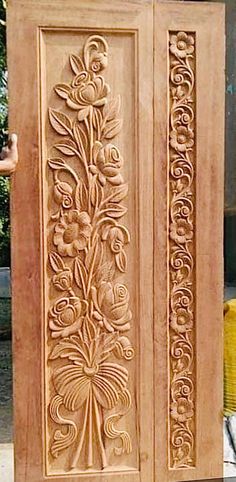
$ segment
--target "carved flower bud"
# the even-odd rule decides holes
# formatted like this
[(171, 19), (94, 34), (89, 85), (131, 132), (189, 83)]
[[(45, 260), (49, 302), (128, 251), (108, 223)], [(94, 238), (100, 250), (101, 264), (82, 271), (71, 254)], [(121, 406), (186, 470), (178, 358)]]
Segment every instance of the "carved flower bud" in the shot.
[(64, 268), (66, 269), (54, 275), (53, 279), (53, 283), (55, 287), (59, 290), (63, 291), (67, 291), (71, 288), (73, 277), (70, 268)]
[(73, 203), (72, 194), (73, 190), (71, 186), (66, 182), (63, 182), (59, 181), (55, 183), (54, 190), (54, 195), (55, 199), (58, 204), (62, 204), (64, 208), (71, 208), (71, 207)]
[(102, 53), (100, 53), (94, 52), (91, 56), (90, 69), (92, 72), (97, 73), (103, 70), (107, 67), (108, 63), (108, 59), (107, 54), (106, 52)]
[(116, 353), (119, 358), (124, 358), (129, 361), (133, 359), (134, 355), (134, 350), (128, 337), (122, 336), (120, 337), (119, 337), (116, 343)]

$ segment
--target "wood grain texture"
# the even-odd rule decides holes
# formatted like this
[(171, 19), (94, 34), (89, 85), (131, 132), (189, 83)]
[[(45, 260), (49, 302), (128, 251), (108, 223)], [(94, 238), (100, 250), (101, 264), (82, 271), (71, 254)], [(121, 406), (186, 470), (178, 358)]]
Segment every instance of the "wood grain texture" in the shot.
[[(181, 6), (173, 3), (168, 5), (156, 4), (155, 19), (155, 42), (156, 48), (154, 74), (156, 79), (155, 88), (155, 119), (154, 123), (155, 159), (155, 207), (156, 224), (154, 228), (156, 254), (155, 258), (154, 293), (155, 332), (156, 402), (156, 478), (162, 480), (183, 480), (222, 476), (222, 405), (223, 401), (222, 356), (223, 337), (222, 331), (223, 269), (222, 247), (223, 243), (223, 193), (224, 137), (224, 5), (199, 5), (187, 3)], [(195, 406), (190, 409), (191, 416), (196, 417), (196, 426), (192, 426), (193, 444), (193, 467), (173, 469), (173, 421), (171, 401), (173, 351), (170, 352), (171, 342), (168, 324), (172, 322), (169, 309), (172, 293), (169, 288), (169, 274), (172, 269), (168, 261), (170, 256), (169, 211), (172, 201), (168, 179), (170, 146), (169, 131), (164, 126), (169, 124), (169, 116), (171, 111), (169, 73), (171, 67), (168, 60), (169, 45), (167, 36), (174, 33), (185, 32), (189, 35), (195, 35), (196, 70), (195, 74), (196, 110), (195, 126), (196, 155), (194, 171), (196, 182), (194, 205), (195, 217), (194, 229), (196, 237), (196, 253), (194, 257), (195, 273), (195, 284), (194, 293), (196, 305), (193, 314), (193, 327), (195, 339), (192, 344), (197, 376), (192, 378), (193, 386), (192, 398)], [(180, 437), (179, 442), (183, 450), (178, 456), (183, 459), (185, 447)], [(210, 424), (213, 406), (215, 411), (214, 424)]]

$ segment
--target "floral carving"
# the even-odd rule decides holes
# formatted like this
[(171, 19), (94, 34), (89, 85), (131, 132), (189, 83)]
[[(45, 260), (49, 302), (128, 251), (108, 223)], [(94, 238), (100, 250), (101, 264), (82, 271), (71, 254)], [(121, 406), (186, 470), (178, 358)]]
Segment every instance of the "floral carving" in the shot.
[(170, 205), (169, 210), (169, 231), (170, 257), (169, 261), (170, 271), (169, 281), (170, 291), (170, 315), (169, 324), (170, 360), (170, 468), (185, 468), (195, 466), (195, 456), (194, 435), (195, 431), (194, 390), (195, 371), (194, 366), (194, 294), (195, 272), (194, 260), (195, 250), (195, 141), (194, 137), (195, 121), (195, 35), (184, 32), (172, 32), (170, 36), (169, 58), (170, 62), (170, 123), (169, 156), (170, 161), (169, 178)]
[(52, 396), (49, 405), (50, 418), (56, 425), (51, 433), (50, 454), (56, 459), (66, 449), (70, 450), (69, 469), (85, 470), (97, 466), (98, 454), (101, 470), (109, 464), (105, 438), (120, 441), (114, 449), (115, 455), (130, 454), (132, 450), (132, 442), (128, 432), (116, 426), (118, 421), (125, 416), (132, 404), (129, 388), (129, 368), (123, 365), (134, 358), (134, 347), (126, 334), (131, 328), (132, 315), (129, 304), (130, 298), (127, 286), (115, 278), (127, 270), (127, 259), (125, 248), (130, 241), (129, 231), (120, 221), (128, 209), (122, 203), (129, 191), (122, 174), (123, 158), (117, 146), (111, 142), (120, 131), (122, 123), (118, 116), (120, 108), (120, 98), (109, 98), (110, 88), (101, 73), (106, 68), (108, 60), (108, 44), (102, 36), (94, 35), (89, 37), (85, 43), (82, 56), (70, 55), (70, 61), (73, 77), (69, 84), (62, 83), (55, 86), (55, 91), (70, 110), (70, 116), (61, 110), (49, 109), (49, 119), (52, 129), (60, 136), (52, 146), (52, 152), (58, 152), (47, 160), (53, 183), (53, 196), (57, 209), (51, 216), (51, 227), (50, 238), (53, 248), (49, 254), (49, 265), (52, 275), (50, 279), (55, 294), (48, 315), (49, 340), (51, 348), (48, 361), (51, 367)]

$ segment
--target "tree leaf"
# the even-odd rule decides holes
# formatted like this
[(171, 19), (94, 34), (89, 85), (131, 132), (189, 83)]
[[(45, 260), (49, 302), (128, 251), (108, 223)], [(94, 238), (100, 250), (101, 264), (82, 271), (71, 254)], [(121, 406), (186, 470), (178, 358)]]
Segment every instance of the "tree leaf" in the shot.
[(69, 85), (65, 84), (61, 83), (63, 84), (57, 84), (54, 88), (55, 91), (61, 98), (66, 99), (67, 99), (69, 92), (70, 94), (71, 89)]
[(112, 218), (119, 218), (126, 214), (127, 210), (127, 208), (118, 204), (114, 203), (108, 203), (106, 208), (105, 211), (107, 215), (108, 216)]
[(62, 169), (67, 167), (66, 163), (63, 159), (59, 158), (51, 158), (53, 159), (49, 159), (48, 162), (49, 166), (53, 169)]
[(51, 252), (49, 255), (49, 259), (52, 269), (57, 273), (64, 270), (65, 269), (65, 265), (62, 259), (59, 254), (55, 252)]
[(67, 135), (71, 132), (72, 126), (71, 120), (70, 120), (68, 116), (61, 112), (51, 108), (49, 108), (49, 116), (50, 122), (55, 131), (61, 135)]
[(120, 110), (120, 97), (119, 94), (116, 98), (112, 99), (106, 104), (105, 105), (103, 109), (103, 112), (104, 118), (105, 116), (107, 121), (115, 119), (118, 114)]
[(118, 120), (114, 120), (107, 122), (103, 130), (103, 134), (104, 138), (110, 139), (114, 137), (120, 132), (122, 125), (122, 120), (120, 119), (116, 119)]
[(111, 193), (108, 197), (110, 203), (111, 202), (117, 203), (124, 199), (127, 195), (128, 191), (128, 184), (124, 184), (120, 185), (111, 189)]
[(77, 75), (78, 74), (82, 71), (85, 70), (83, 63), (80, 57), (72, 54), (69, 58), (71, 67), (73, 72)]
[(64, 154), (68, 156), (72, 156), (76, 155), (76, 150), (77, 146), (76, 145), (73, 141), (69, 140), (65, 140), (67, 141), (62, 142), (64, 141), (58, 143), (54, 145), (55, 148)]

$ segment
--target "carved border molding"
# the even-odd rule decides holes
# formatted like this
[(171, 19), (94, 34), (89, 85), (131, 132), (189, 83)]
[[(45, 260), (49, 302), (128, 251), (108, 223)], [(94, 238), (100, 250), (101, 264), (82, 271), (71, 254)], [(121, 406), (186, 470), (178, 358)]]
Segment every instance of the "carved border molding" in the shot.
[(195, 116), (196, 112), (195, 91), (195, 34), (181, 31), (169, 32), (169, 96), (170, 100), (169, 123), (170, 128), (169, 143), (169, 362), (170, 394), (169, 425), (170, 435), (169, 444), (170, 468), (188, 468), (195, 466), (195, 326), (195, 267), (194, 263), (195, 253), (195, 173), (196, 152), (195, 141)]
[(128, 362), (134, 357), (134, 349), (127, 335), (131, 326), (132, 314), (129, 307), (129, 294), (127, 286), (118, 281), (119, 275), (126, 273), (127, 263), (125, 247), (130, 241), (130, 233), (121, 220), (128, 210), (121, 202), (127, 197), (128, 187), (123, 178), (122, 169), (124, 161), (118, 147), (111, 142), (122, 128), (122, 120), (118, 118), (120, 107), (120, 98), (109, 98), (110, 88), (101, 73), (107, 67), (108, 59), (108, 45), (104, 37), (92, 34), (85, 42), (81, 56), (71, 55), (69, 59), (73, 75), (71, 83), (55, 85), (55, 91), (65, 104), (65, 111), (49, 108), (49, 120), (52, 128), (59, 136), (51, 148), (56, 154), (48, 159), (50, 177), (49, 206), (54, 201), (58, 209), (50, 217), (48, 241), (53, 248), (49, 253), (50, 299), (51, 304), (48, 315), (48, 343), (50, 351), (48, 361), (52, 374), (50, 382), (50, 402), (48, 408), (50, 422), (48, 426), (50, 441), (48, 457), (57, 458), (66, 452), (67, 470), (85, 471), (89, 469), (102, 470), (110, 464), (105, 439), (115, 441), (114, 454), (118, 456), (132, 453), (132, 443), (130, 435), (119, 422), (127, 413), (132, 404), (129, 382)]

